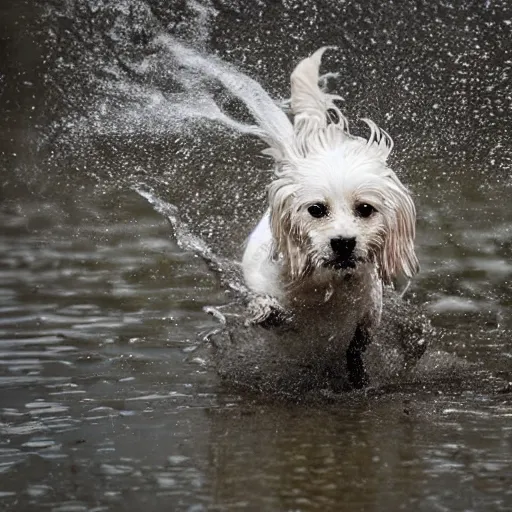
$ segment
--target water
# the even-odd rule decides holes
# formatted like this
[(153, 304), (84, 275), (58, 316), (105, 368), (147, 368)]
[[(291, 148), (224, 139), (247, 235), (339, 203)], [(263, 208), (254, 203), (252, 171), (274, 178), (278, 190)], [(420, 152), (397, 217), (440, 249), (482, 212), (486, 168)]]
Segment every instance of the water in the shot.
[[(2, 510), (98, 511), (103, 510), (458, 510), (491, 511), (512, 509), (511, 265), (511, 191), (512, 13), (507, 2), (379, 4), (316, 2), (135, 2), (55, 2), (10, 2), (0, 7), (2, 115), (0, 119), (0, 500)], [(417, 247), (422, 269), (410, 290), (414, 302), (425, 305), (437, 334), (418, 379), (398, 381), (366, 394), (354, 393), (318, 401), (278, 399), (226, 385), (208, 361), (209, 350), (201, 338), (219, 325), (202, 307), (223, 305), (231, 299), (202, 260), (174, 240), (169, 222), (133, 189), (139, 187), (176, 206), (183, 223), (221, 256), (240, 257), (243, 240), (262, 212), (269, 161), (258, 155), (263, 146), (249, 136), (254, 120), (250, 110), (211, 77), (214, 71), (255, 78), (277, 101), (287, 98), (289, 73), (297, 61), (325, 43), (340, 47), (326, 55), (324, 70), (341, 72), (328, 80), (345, 99), (343, 109), (351, 119), (368, 116), (389, 130), (396, 142), (392, 165), (415, 194), (419, 214)], [(201, 73), (185, 65), (176, 40), (206, 56)]]

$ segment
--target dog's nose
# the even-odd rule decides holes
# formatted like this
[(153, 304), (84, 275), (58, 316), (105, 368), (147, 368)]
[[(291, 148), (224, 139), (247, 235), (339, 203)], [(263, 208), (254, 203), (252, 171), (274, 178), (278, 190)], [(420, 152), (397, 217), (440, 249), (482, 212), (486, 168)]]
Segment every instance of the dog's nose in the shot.
[(334, 238), (330, 240), (331, 247), (334, 253), (338, 256), (343, 258), (347, 258), (351, 256), (356, 245), (356, 237), (350, 238), (344, 238), (340, 237), (338, 238)]

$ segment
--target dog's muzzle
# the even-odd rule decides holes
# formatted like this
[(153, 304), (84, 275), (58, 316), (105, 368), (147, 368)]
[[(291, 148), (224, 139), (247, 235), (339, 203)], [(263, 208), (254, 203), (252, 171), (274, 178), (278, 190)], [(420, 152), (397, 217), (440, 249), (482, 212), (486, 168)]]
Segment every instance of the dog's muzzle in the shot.
[(356, 246), (356, 238), (346, 238), (338, 237), (330, 240), (330, 243), (333, 254), (333, 258), (332, 258), (326, 262), (326, 266), (332, 267), (338, 270), (353, 268), (355, 268), (357, 260), (354, 256), (354, 250)]

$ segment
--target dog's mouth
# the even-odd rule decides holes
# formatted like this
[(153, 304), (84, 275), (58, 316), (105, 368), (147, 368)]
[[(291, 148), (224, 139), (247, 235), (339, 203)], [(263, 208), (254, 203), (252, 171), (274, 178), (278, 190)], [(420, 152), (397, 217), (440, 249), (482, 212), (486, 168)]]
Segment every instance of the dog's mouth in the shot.
[(355, 258), (351, 257), (345, 258), (338, 257), (329, 260), (325, 262), (325, 266), (337, 270), (341, 270), (354, 269), (359, 261)]

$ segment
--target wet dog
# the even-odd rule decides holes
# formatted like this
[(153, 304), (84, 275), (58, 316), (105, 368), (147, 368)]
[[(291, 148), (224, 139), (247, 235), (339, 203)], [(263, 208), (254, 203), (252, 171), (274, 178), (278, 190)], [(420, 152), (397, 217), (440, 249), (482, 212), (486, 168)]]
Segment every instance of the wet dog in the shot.
[(400, 274), (409, 279), (419, 270), (414, 248), (416, 213), (413, 201), (408, 191), (386, 163), (393, 146), (391, 137), (370, 120), (364, 120), (371, 132), (367, 139), (352, 135), (349, 130), (348, 122), (335, 103), (337, 96), (326, 93), (319, 86), (319, 69), (324, 47), (298, 64), (291, 76), (290, 112), (294, 122), (279, 118), (281, 128), (260, 135), (270, 147), (265, 151), (274, 158), (274, 178), (268, 188), (268, 210), (249, 237), (242, 263), (245, 282), (255, 297), (250, 305), (252, 323), (272, 323), (286, 317), (298, 325), (304, 338), (327, 347), (346, 346), (346, 361), (350, 382), (354, 388), (364, 387), (368, 381), (361, 356), (381, 321), (383, 286), (390, 285)]

